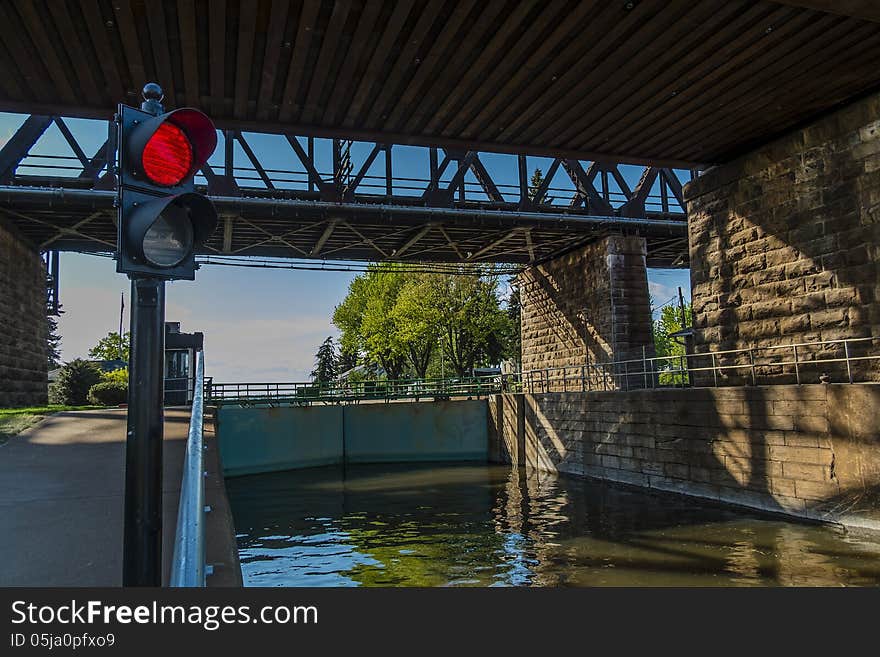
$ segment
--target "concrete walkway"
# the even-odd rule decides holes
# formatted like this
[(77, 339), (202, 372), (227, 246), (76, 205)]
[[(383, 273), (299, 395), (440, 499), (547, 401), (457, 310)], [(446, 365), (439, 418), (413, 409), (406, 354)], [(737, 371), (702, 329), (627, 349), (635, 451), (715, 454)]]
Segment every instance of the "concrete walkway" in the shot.
[[(0, 586), (121, 586), (123, 519), (124, 445), (126, 429), (126, 410), (120, 409), (58, 413), (0, 446)], [(206, 503), (212, 506), (207, 525), (208, 563), (214, 564), (215, 574), (207, 579), (209, 586), (238, 586), (241, 580), (231, 516), (214, 441), (206, 422)], [(177, 512), (184, 450), (189, 424), (189, 410), (167, 409), (165, 431), (163, 495), (164, 546), (163, 551), (164, 582), (168, 577)]]

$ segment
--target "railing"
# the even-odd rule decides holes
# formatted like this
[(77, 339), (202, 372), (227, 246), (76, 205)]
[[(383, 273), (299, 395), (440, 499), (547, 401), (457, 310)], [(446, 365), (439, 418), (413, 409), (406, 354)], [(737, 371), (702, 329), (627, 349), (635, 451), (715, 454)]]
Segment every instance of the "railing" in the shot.
[(751, 386), (776, 384), (880, 382), (880, 366), (865, 366), (872, 361), (880, 361), (880, 337), (868, 337), (800, 343), (661, 357), (651, 356), (644, 349), (642, 358), (603, 362), (591, 362), (573, 366), (529, 370), (521, 374), (495, 375), (450, 379), (410, 379), (320, 383), (309, 382), (215, 383), (209, 381), (206, 396), (209, 404), (264, 405), (270, 406), (321, 403), (356, 403), (362, 401), (382, 401), (482, 397), (505, 392), (566, 392), (613, 391), (648, 388)]
[(245, 405), (278, 405), (324, 403), (349, 403), (363, 401), (389, 401), (407, 399), (447, 399), (465, 397), (481, 397), (505, 391), (514, 391), (518, 384), (511, 375), (491, 375), (453, 379), (408, 379), (321, 383), (308, 382), (266, 383), (211, 383), (208, 398), (210, 405), (232, 404)]
[(191, 418), (184, 462), (177, 522), (174, 544), (170, 583), (171, 587), (205, 587), (206, 570), (205, 533), (205, 498), (203, 428), (204, 398), (204, 358), (202, 350), (196, 353), (196, 376)]
[(522, 373), (522, 388), (527, 392), (558, 392), (637, 389), (660, 387), (711, 387), (779, 384), (880, 382), (880, 367), (865, 366), (871, 361), (880, 360), (880, 337), (829, 340), (650, 358), (645, 352), (640, 359), (585, 363), (581, 365), (530, 370)]

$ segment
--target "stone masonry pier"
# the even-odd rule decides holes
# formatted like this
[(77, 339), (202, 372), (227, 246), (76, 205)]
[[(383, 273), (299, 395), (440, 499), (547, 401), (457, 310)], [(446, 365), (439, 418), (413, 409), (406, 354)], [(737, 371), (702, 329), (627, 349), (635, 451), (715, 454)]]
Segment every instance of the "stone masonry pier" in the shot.
[(876, 418), (880, 416), (880, 385), (820, 385), (747, 387), (498, 395), (489, 401), (490, 459), (546, 471), (583, 476), (678, 493), (764, 510), (880, 531), (880, 436), (876, 430)]
[(522, 371), (576, 366), (642, 357), (643, 353), (653, 356), (653, 344), (650, 303), (647, 280), (645, 239), (639, 237), (612, 235), (525, 271), (518, 277), (522, 307)]
[(0, 407), (41, 405), (47, 403), (46, 304), (46, 274), (40, 254), (10, 227), (0, 221)]
[[(880, 94), (871, 95), (723, 166), (714, 167), (684, 187), (689, 227), (695, 349), (697, 353), (880, 335)], [(880, 380), (878, 361), (861, 365), (860, 380)], [(794, 382), (791, 367), (777, 370), (779, 382)], [(855, 353), (872, 348), (869, 342), (854, 344)], [(839, 344), (824, 349), (842, 356), (843, 346)], [(846, 373), (836, 372), (833, 380), (839, 382)]]

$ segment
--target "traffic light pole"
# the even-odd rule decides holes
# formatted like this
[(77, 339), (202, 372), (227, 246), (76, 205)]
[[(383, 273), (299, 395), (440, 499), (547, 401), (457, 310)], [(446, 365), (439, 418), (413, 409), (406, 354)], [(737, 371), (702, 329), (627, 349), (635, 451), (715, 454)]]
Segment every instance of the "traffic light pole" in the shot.
[(123, 586), (162, 586), (162, 484), (164, 417), (163, 402), (164, 380), (164, 348), (165, 282), (159, 279), (143, 278), (132, 280), (131, 290), (132, 306), (130, 323), (131, 349), (129, 360), (129, 379), (124, 522)]
[[(160, 587), (162, 583), (162, 493), (164, 425), (164, 350), (165, 280), (148, 277), (135, 277), (131, 283), (131, 297), (129, 377), (125, 473), (123, 564), (123, 586), (145, 586)], [(162, 93), (157, 84), (145, 87), (143, 111), (156, 115), (164, 111), (161, 103)]]
[(165, 280), (195, 280), (195, 254), (216, 228), (218, 213), (208, 198), (196, 191), (194, 177), (216, 148), (217, 134), (212, 120), (195, 108), (181, 108), (165, 113), (162, 103), (164, 96), (159, 84), (149, 83), (143, 87), (143, 102), (139, 110), (120, 103), (117, 115), (117, 233), (116, 272), (127, 274), (132, 281), (130, 332), (131, 338), (125, 470), (123, 586), (162, 586), (163, 511), (162, 507)]

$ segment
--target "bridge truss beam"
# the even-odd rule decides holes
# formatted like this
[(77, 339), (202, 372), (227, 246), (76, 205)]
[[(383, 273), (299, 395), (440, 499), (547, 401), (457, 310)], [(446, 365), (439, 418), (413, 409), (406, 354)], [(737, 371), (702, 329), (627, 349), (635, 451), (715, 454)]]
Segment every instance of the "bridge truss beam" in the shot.
[[(422, 148), (420, 156), (427, 154), (427, 177), (418, 177), (413, 171), (413, 151), (400, 145), (333, 139), (328, 171), (322, 172), (314, 138), (225, 130), (221, 161), (213, 161), (200, 170), (203, 187), (218, 207), (223, 225), (205, 247), (203, 255), (258, 256), (374, 261), (379, 260), (532, 263), (547, 259), (611, 232), (638, 234), (648, 238), (650, 266), (686, 266), (687, 236), (679, 172), (668, 168), (641, 166), (637, 184), (630, 185), (619, 163), (550, 158), (541, 185), (530, 185), (531, 168), (526, 156), (507, 156), (511, 171), (499, 171), (496, 154), (437, 148)], [(114, 207), (116, 146), (111, 121), (107, 127), (108, 138), (90, 157), (61, 116), (29, 116), (0, 152), (0, 215), (13, 222), (41, 250), (112, 251), (115, 247)], [(37, 152), (41, 136), (54, 124), (73, 155)], [(272, 137), (281, 139), (267, 152), (255, 146)]]

